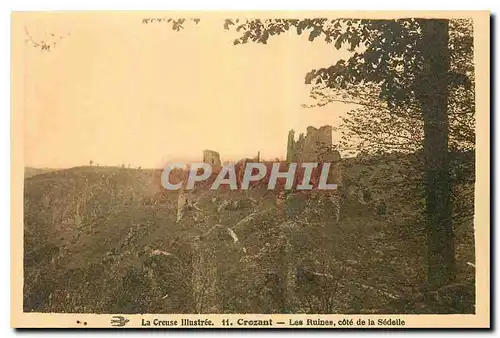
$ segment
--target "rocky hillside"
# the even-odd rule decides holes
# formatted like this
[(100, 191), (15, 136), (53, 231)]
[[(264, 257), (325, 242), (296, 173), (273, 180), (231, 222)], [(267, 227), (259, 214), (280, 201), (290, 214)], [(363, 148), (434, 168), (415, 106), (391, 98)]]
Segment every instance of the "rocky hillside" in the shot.
[[(343, 193), (340, 222), (336, 221), (326, 197), (320, 194), (313, 195), (289, 194), (281, 209), (274, 193), (258, 188), (245, 192), (198, 190), (189, 195), (197, 207), (187, 211), (183, 221), (176, 222), (178, 193), (164, 191), (159, 184), (161, 171), (114, 168), (79, 167), (25, 178), (25, 205), (24, 310), (38, 312), (151, 313), (274, 313), (278, 312), (311, 313), (474, 313), (474, 245), (472, 220), (465, 220), (457, 233), (458, 282), (442, 290), (434, 290), (430, 297), (422, 291), (425, 278), (425, 241), (418, 203), (411, 203), (404, 199), (387, 199), (391, 190), (402, 190), (397, 184), (387, 185), (387, 196), (371, 192), (368, 183), (351, 194)], [(352, 181), (361, 170), (359, 162), (351, 161), (344, 171)], [(375, 180), (399, 180), (376, 171)]]

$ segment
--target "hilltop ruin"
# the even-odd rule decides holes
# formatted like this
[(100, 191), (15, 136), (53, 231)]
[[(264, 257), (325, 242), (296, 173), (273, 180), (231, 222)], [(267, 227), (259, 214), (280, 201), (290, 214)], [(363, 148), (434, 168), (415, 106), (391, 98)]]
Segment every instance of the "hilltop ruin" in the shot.
[(217, 151), (209, 150), (204, 150), (203, 153), (203, 162), (206, 163), (210, 164), (213, 168), (220, 168), (222, 165), (220, 157), (220, 155)]
[(287, 154), (287, 162), (317, 162), (322, 161), (337, 162), (341, 159), (340, 154), (338, 151), (332, 149), (332, 126), (326, 125), (319, 128), (319, 129), (311, 126), (307, 127), (307, 132), (305, 137), (303, 133), (299, 134), (298, 141), (295, 140), (295, 130), (290, 130), (288, 135)]
[(295, 162), (329, 162), (332, 164), (330, 168), (330, 173), (328, 176), (328, 182), (342, 185), (342, 173), (340, 164), (341, 156), (338, 150), (333, 149), (332, 138), (332, 127), (327, 125), (316, 128), (308, 125), (306, 136), (302, 132), (299, 136), (297, 140), (295, 140), (295, 130), (290, 130), (288, 135), (287, 154), (286, 159), (288, 163)]

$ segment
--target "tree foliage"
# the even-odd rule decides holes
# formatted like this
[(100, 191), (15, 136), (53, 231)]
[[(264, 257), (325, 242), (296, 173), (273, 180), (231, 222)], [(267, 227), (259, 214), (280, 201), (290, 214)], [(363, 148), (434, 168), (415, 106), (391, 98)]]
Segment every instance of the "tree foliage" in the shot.
[(179, 18), (157, 17), (152, 17), (150, 18), (143, 18), (142, 21), (143, 24), (160, 24), (164, 23), (171, 24), (171, 29), (175, 31), (180, 31), (184, 28), (187, 23), (192, 22), (196, 25), (200, 22), (200, 18), (191, 18), (187, 19), (183, 18)]
[(26, 26), (24, 26), (25, 38), (25, 43), (32, 46), (34, 48), (41, 49), (39, 50), (49, 52), (57, 46), (60, 41), (66, 38), (71, 35), (69, 33), (64, 35), (57, 35), (53, 32), (49, 33), (46, 37), (42, 39), (38, 39), (34, 38)]
[[(422, 182), (428, 240), (428, 282), (431, 287), (437, 287), (454, 279), (455, 264), (452, 222), (451, 181), (451, 160), (450, 151), (474, 150), (474, 105), (472, 51), (472, 22), (464, 20), (434, 20), (414, 18), (405, 18), (389, 20), (335, 19), (316, 18), (303, 20), (289, 19), (248, 20), (234, 25), (241, 36), (234, 41), (235, 45), (253, 42), (266, 44), (271, 37), (296, 28), (298, 35), (307, 34), (310, 42), (320, 38), (338, 49), (345, 48), (351, 53), (349, 58), (321, 68), (311, 70), (305, 77), (305, 83), (312, 86), (311, 95), (313, 99), (319, 99), (321, 104), (331, 101), (341, 101), (358, 104), (359, 108), (353, 110), (343, 120), (344, 137), (341, 145), (354, 151), (368, 153), (400, 152), (417, 154), (417, 161), (411, 164), (416, 170), (417, 182)], [(230, 28), (233, 21), (226, 21), (226, 29)]]

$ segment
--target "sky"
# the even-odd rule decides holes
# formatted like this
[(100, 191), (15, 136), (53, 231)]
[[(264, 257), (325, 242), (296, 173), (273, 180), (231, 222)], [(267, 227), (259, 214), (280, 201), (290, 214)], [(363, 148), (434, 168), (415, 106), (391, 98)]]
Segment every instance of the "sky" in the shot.
[[(308, 42), (307, 35), (299, 36), (294, 32), (270, 39), (267, 45), (251, 44), (234, 46), (232, 42), (238, 33), (224, 30), (221, 18), (203, 18), (197, 26), (191, 22), (180, 32), (172, 31), (166, 23), (143, 24), (141, 13), (65, 14), (34, 14), (17, 17), (18, 30), (13, 39), (47, 40), (56, 42), (56, 46), (49, 52), (34, 48), (30, 42), (23, 43), (21, 55), (24, 76), (22, 113), (24, 117), (25, 166), (59, 168), (88, 165), (90, 160), (103, 166), (125, 165), (160, 168), (167, 162), (201, 160), (203, 148), (220, 152), (223, 161), (255, 156), (259, 150), (264, 159), (285, 158), (288, 131), (305, 132), (307, 126), (340, 125), (340, 116), (353, 107), (340, 103), (334, 103), (318, 108), (301, 108), (302, 103), (310, 103), (308, 87), (304, 83), (304, 75), (311, 70), (330, 65), (349, 56), (347, 51), (338, 50), (323, 41)], [(334, 133), (333, 142), (341, 137)]]

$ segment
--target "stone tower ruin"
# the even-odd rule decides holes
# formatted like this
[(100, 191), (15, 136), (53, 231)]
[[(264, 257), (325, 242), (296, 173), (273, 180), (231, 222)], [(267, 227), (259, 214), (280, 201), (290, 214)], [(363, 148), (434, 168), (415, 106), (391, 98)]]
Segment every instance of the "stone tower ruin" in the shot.
[(203, 162), (206, 163), (210, 164), (212, 167), (213, 168), (219, 168), (222, 166), (221, 162), (220, 155), (218, 152), (211, 150), (204, 150), (203, 153)]
[(287, 162), (328, 162), (332, 163), (328, 181), (330, 183), (342, 184), (342, 176), (340, 163), (341, 157), (339, 151), (332, 149), (332, 126), (326, 125), (319, 128), (319, 129), (311, 126), (307, 127), (307, 132), (305, 136), (301, 133), (296, 141), (295, 138), (295, 130), (290, 130), (288, 135), (287, 156)]
[(319, 129), (311, 126), (307, 127), (307, 132), (305, 136), (302, 132), (295, 142), (295, 134), (294, 130), (290, 130), (288, 135), (287, 158), (287, 162), (317, 162), (325, 159), (325, 155), (328, 159), (328, 160), (334, 162), (340, 160), (340, 154), (337, 150), (332, 150), (332, 126), (326, 125), (319, 128)]

